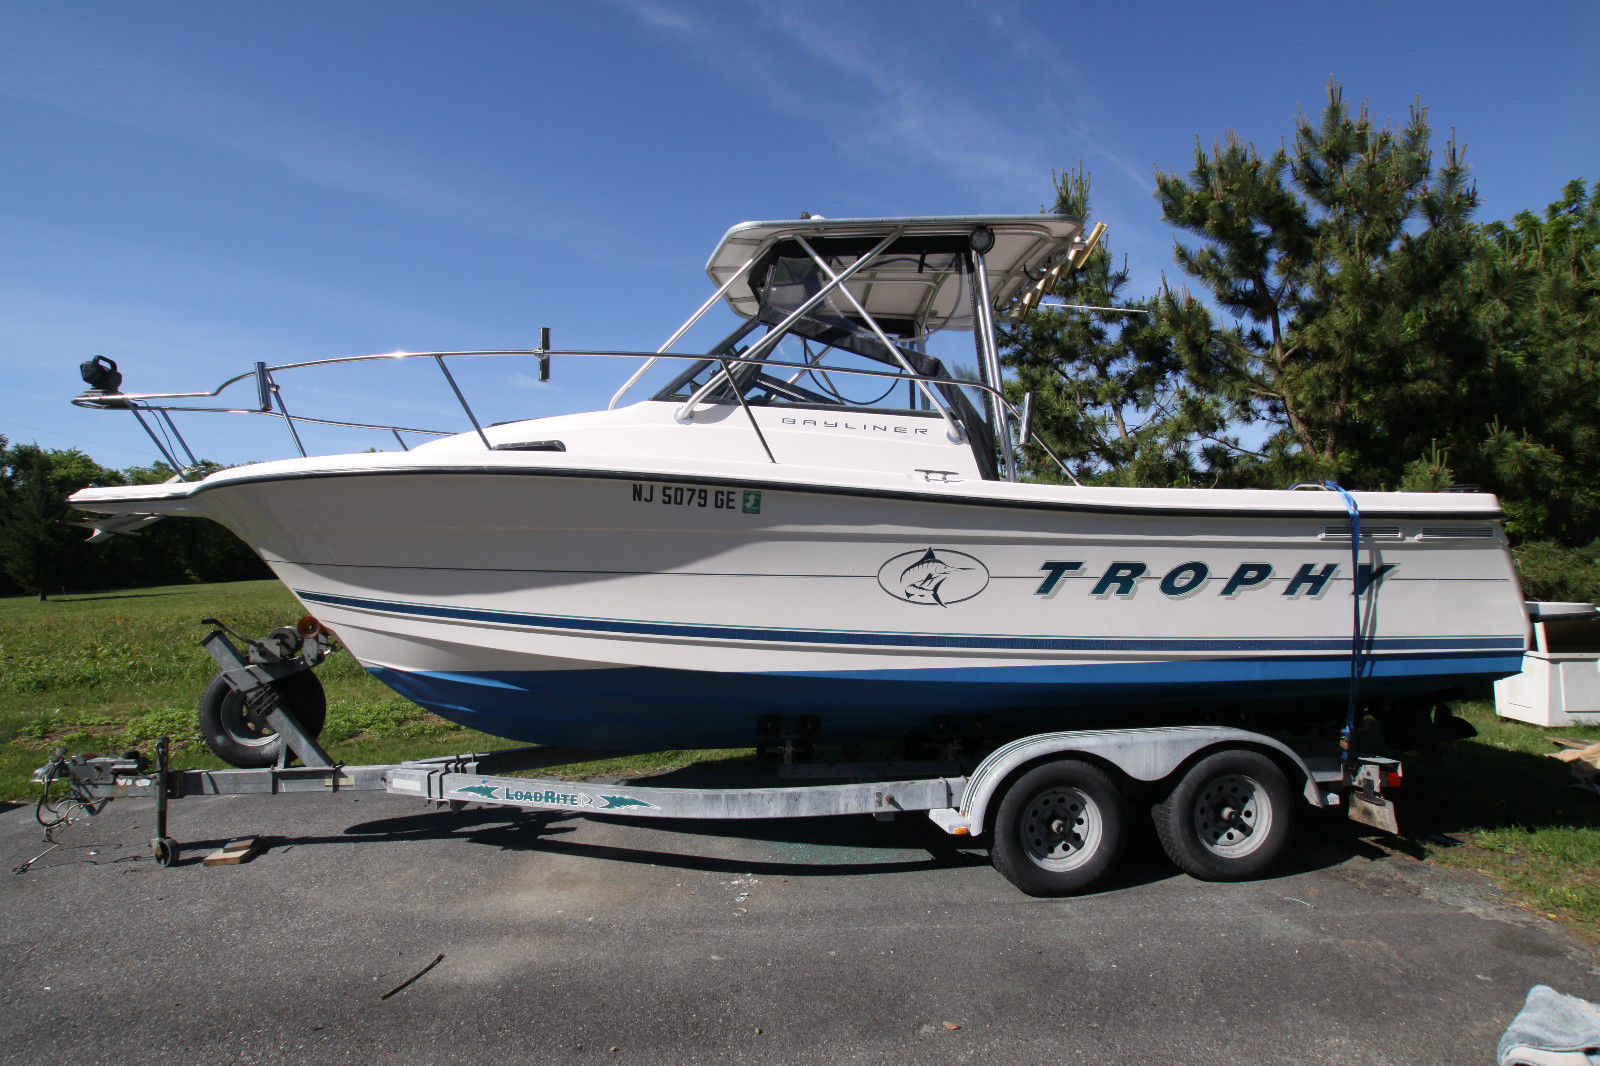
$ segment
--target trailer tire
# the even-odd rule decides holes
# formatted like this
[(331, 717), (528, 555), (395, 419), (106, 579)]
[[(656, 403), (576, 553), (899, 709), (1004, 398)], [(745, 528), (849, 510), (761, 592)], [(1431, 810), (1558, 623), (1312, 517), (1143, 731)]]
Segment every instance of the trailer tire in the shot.
[(1063, 760), (1037, 767), (1022, 776), (1005, 792), (995, 818), (991, 860), (996, 869), (1021, 891), (1033, 896), (1057, 896), (1086, 892), (1105, 878), (1118, 863), (1125, 841), (1125, 802), (1114, 780), (1096, 765), (1078, 760)]
[(1192, 767), (1152, 813), (1158, 837), (1167, 856), (1187, 874), (1206, 881), (1237, 881), (1262, 876), (1282, 859), (1292, 840), (1296, 810), (1295, 794), (1281, 768), (1266, 755), (1243, 748), (1215, 752)]
[[(275, 765), (284, 746), (284, 739), (269, 729), (260, 729), (248, 720), (244, 696), (229, 685), (219, 672), (209, 682), (200, 698), (198, 714), (199, 730), (208, 748), (227, 763), (240, 768), (261, 768)], [(281, 677), (272, 683), (284, 708), (314, 740), (320, 735), (326, 720), (326, 697), (319, 680), (309, 669)]]

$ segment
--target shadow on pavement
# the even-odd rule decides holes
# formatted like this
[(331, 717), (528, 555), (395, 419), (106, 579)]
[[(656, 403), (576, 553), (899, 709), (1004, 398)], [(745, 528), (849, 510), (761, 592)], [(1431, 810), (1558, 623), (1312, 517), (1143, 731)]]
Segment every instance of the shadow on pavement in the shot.
[[(731, 830), (728, 822), (676, 820), (664, 828), (675, 836), (695, 835), (808, 845), (806, 859), (782, 860), (722, 857), (561, 839), (576, 831), (571, 814), (482, 809), (456, 812), (438, 811), (359, 823), (334, 836), (258, 836), (264, 851), (283, 853), (296, 848), (412, 840), (439, 840), (457, 837), (498, 849), (537, 852), (698, 871), (797, 876), (859, 875), (914, 871), (987, 864), (986, 856), (957, 845), (931, 824), (909, 832), (904, 827), (873, 824), (844, 826), (838, 823), (867, 819), (794, 819), (759, 823), (767, 832), (751, 829), (757, 823), (740, 823)], [(227, 839), (183, 841), (179, 867), (200, 863), (204, 855), (228, 843)], [(870, 852), (923, 850), (927, 858), (870, 858)], [(652, 820), (616, 818), (607, 820), (637, 826)], [(838, 849), (831, 862), (827, 849)]]
[[(610, 818), (603, 821), (664, 834), (668, 840), (689, 841), (685, 850), (569, 840), (581, 815), (483, 808), (458, 811), (436, 810), (357, 823), (337, 834), (310, 836), (261, 836), (264, 849), (284, 854), (294, 848), (457, 838), (493, 848), (704, 872), (799, 877), (866, 876), (988, 865), (985, 840), (949, 836), (928, 820), (909, 814), (887, 823), (859, 816), (744, 821)], [(1361, 828), (1328, 818), (1301, 820), (1296, 843), (1283, 864), (1267, 879), (1286, 878), (1335, 866), (1359, 856), (1378, 859), (1389, 853), (1360, 839)], [(1184, 877), (1162, 853), (1150, 823), (1131, 811), (1132, 833), (1120, 865), (1101, 891), (1110, 892)], [(794, 853), (780, 857), (726, 857), (697, 851), (693, 838), (736, 840)], [(227, 839), (184, 841), (180, 867), (201, 862), (205, 854), (227, 843)]]

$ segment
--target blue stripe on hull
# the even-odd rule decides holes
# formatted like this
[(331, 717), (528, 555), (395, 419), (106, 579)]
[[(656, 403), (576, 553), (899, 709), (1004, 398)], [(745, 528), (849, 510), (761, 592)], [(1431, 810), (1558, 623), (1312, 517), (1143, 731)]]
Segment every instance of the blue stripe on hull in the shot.
[[(989, 714), (1003, 730), (1008, 720), (1042, 729), (1068, 727), (1122, 708), (1141, 710), (1255, 702), (1267, 709), (1315, 709), (1348, 693), (1348, 657), (1313, 657), (820, 673), (723, 674), (638, 667), (530, 672), (421, 673), (373, 667), (372, 673), (400, 694), (450, 720), (490, 734), (533, 743), (618, 749), (748, 746), (756, 740), (756, 720), (763, 714), (819, 716), (825, 741), (887, 739), (924, 732), (934, 716)], [(1365, 698), (1399, 698), (1485, 682), (1520, 670), (1521, 655), (1444, 655), (1368, 659), (1361, 690)]]
[[(585, 635), (636, 636), (758, 642), (778, 645), (803, 644), (966, 651), (1112, 653), (1146, 652), (1156, 654), (1203, 653), (1207, 654), (1348, 652), (1352, 640), (1347, 636), (1325, 637), (1099, 637), (1022, 634), (901, 632), (736, 626), (545, 614), (440, 604), (384, 600), (295, 589), (295, 593), (302, 601), (395, 615), (481, 623)], [(1457, 636), (1441, 635), (1406, 637), (1367, 637), (1362, 653), (1485, 652), (1520, 653), (1526, 643), (1525, 635)]]

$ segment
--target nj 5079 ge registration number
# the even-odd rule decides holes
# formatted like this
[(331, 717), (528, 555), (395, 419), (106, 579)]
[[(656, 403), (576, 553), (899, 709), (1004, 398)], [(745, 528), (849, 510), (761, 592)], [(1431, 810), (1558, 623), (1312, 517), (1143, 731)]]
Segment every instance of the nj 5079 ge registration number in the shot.
[(701, 487), (634, 483), (632, 487), (632, 502), (675, 507), (691, 507), (724, 510), (739, 510), (741, 493), (736, 490)]

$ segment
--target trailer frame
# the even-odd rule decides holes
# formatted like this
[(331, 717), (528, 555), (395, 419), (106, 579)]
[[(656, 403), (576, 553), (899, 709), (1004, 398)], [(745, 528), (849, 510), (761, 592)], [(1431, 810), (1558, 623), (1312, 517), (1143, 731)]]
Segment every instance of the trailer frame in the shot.
[(1346, 796), (1351, 817), (1394, 833), (1393, 804), (1384, 791), (1398, 782), (1399, 764), (1390, 759), (1357, 756), (1357, 778), (1347, 783), (1337, 755), (1306, 756), (1272, 737), (1228, 727), (1180, 726), (1124, 730), (1066, 731), (1021, 738), (988, 754), (972, 770), (905, 776), (908, 769), (928, 770), (930, 763), (787, 764), (777, 767), (781, 783), (764, 787), (723, 788), (582, 781), (512, 774), (612, 756), (617, 752), (533, 747), (372, 765), (279, 766), (251, 769), (171, 769), (166, 740), (158, 742), (154, 761), (134, 752), (110, 758), (60, 754), (33, 776), (43, 785), (65, 779), (75, 804), (91, 813), (112, 798), (142, 797), (156, 800), (152, 854), (162, 866), (177, 863), (182, 848), (168, 830), (168, 804), (175, 799), (198, 796), (384, 791), (458, 809), (469, 803), (600, 817), (719, 820), (779, 819), (869, 814), (882, 818), (922, 811), (945, 832), (964, 837), (999, 836), (1009, 830), (995, 827), (996, 809), (1018, 779), (1033, 767), (1088, 763), (1107, 769), (1132, 787), (1159, 787), (1214, 754), (1243, 751), (1267, 753), (1299, 778), (1299, 798), (1318, 809), (1338, 806)]
[(1293, 825), (1295, 796), (1316, 809), (1346, 805), (1350, 818), (1392, 833), (1399, 831), (1388, 792), (1402, 781), (1398, 761), (1351, 752), (1347, 737), (1323, 750), (1302, 750), (1266, 734), (1227, 726), (1185, 725), (1058, 731), (1025, 736), (1000, 744), (972, 764), (952, 739), (935, 760), (816, 763), (796, 759), (810, 752), (809, 736), (769, 747), (779, 752), (778, 785), (730, 788), (581, 781), (515, 775), (632, 752), (526, 747), (372, 765), (336, 764), (278, 695), (276, 682), (320, 665), (330, 650), (330, 636), (309, 618), (254, 641), (213, 620), (202, 645), (220, 667), (219, 678), (242, 696), (248, 722), (277, 734), (275, 765), (229, 769), (171, 769), (167, 738), (157, 741), (154, 761), (136, 752), (107, 757), (70, 756), (61, 750), (33, 776), (43, 789), (40, 821), (52, 782), (66, 780), (75, 809), (93, 813), (112, 798), (153, 797), (157, 820), (151, 851), (161, 866), (177, 862), (181, 846), (168, 832), (169, 801), (194, 796), (382, 791), (459, 809), (469, 803), (605, 817), (748, 820), (869, 814), (882, 819), (919, 810), (952, 836), (988, 837), (996, 866), (1022, 890), (1040, 895), (1085, 891), (1105, 876), (1120, 854), (1130, 796), (1153, 796), (1161, 842), (1175, 862), (1195, 875), (1227, 880), (1257, 875), (1277, 861)]

